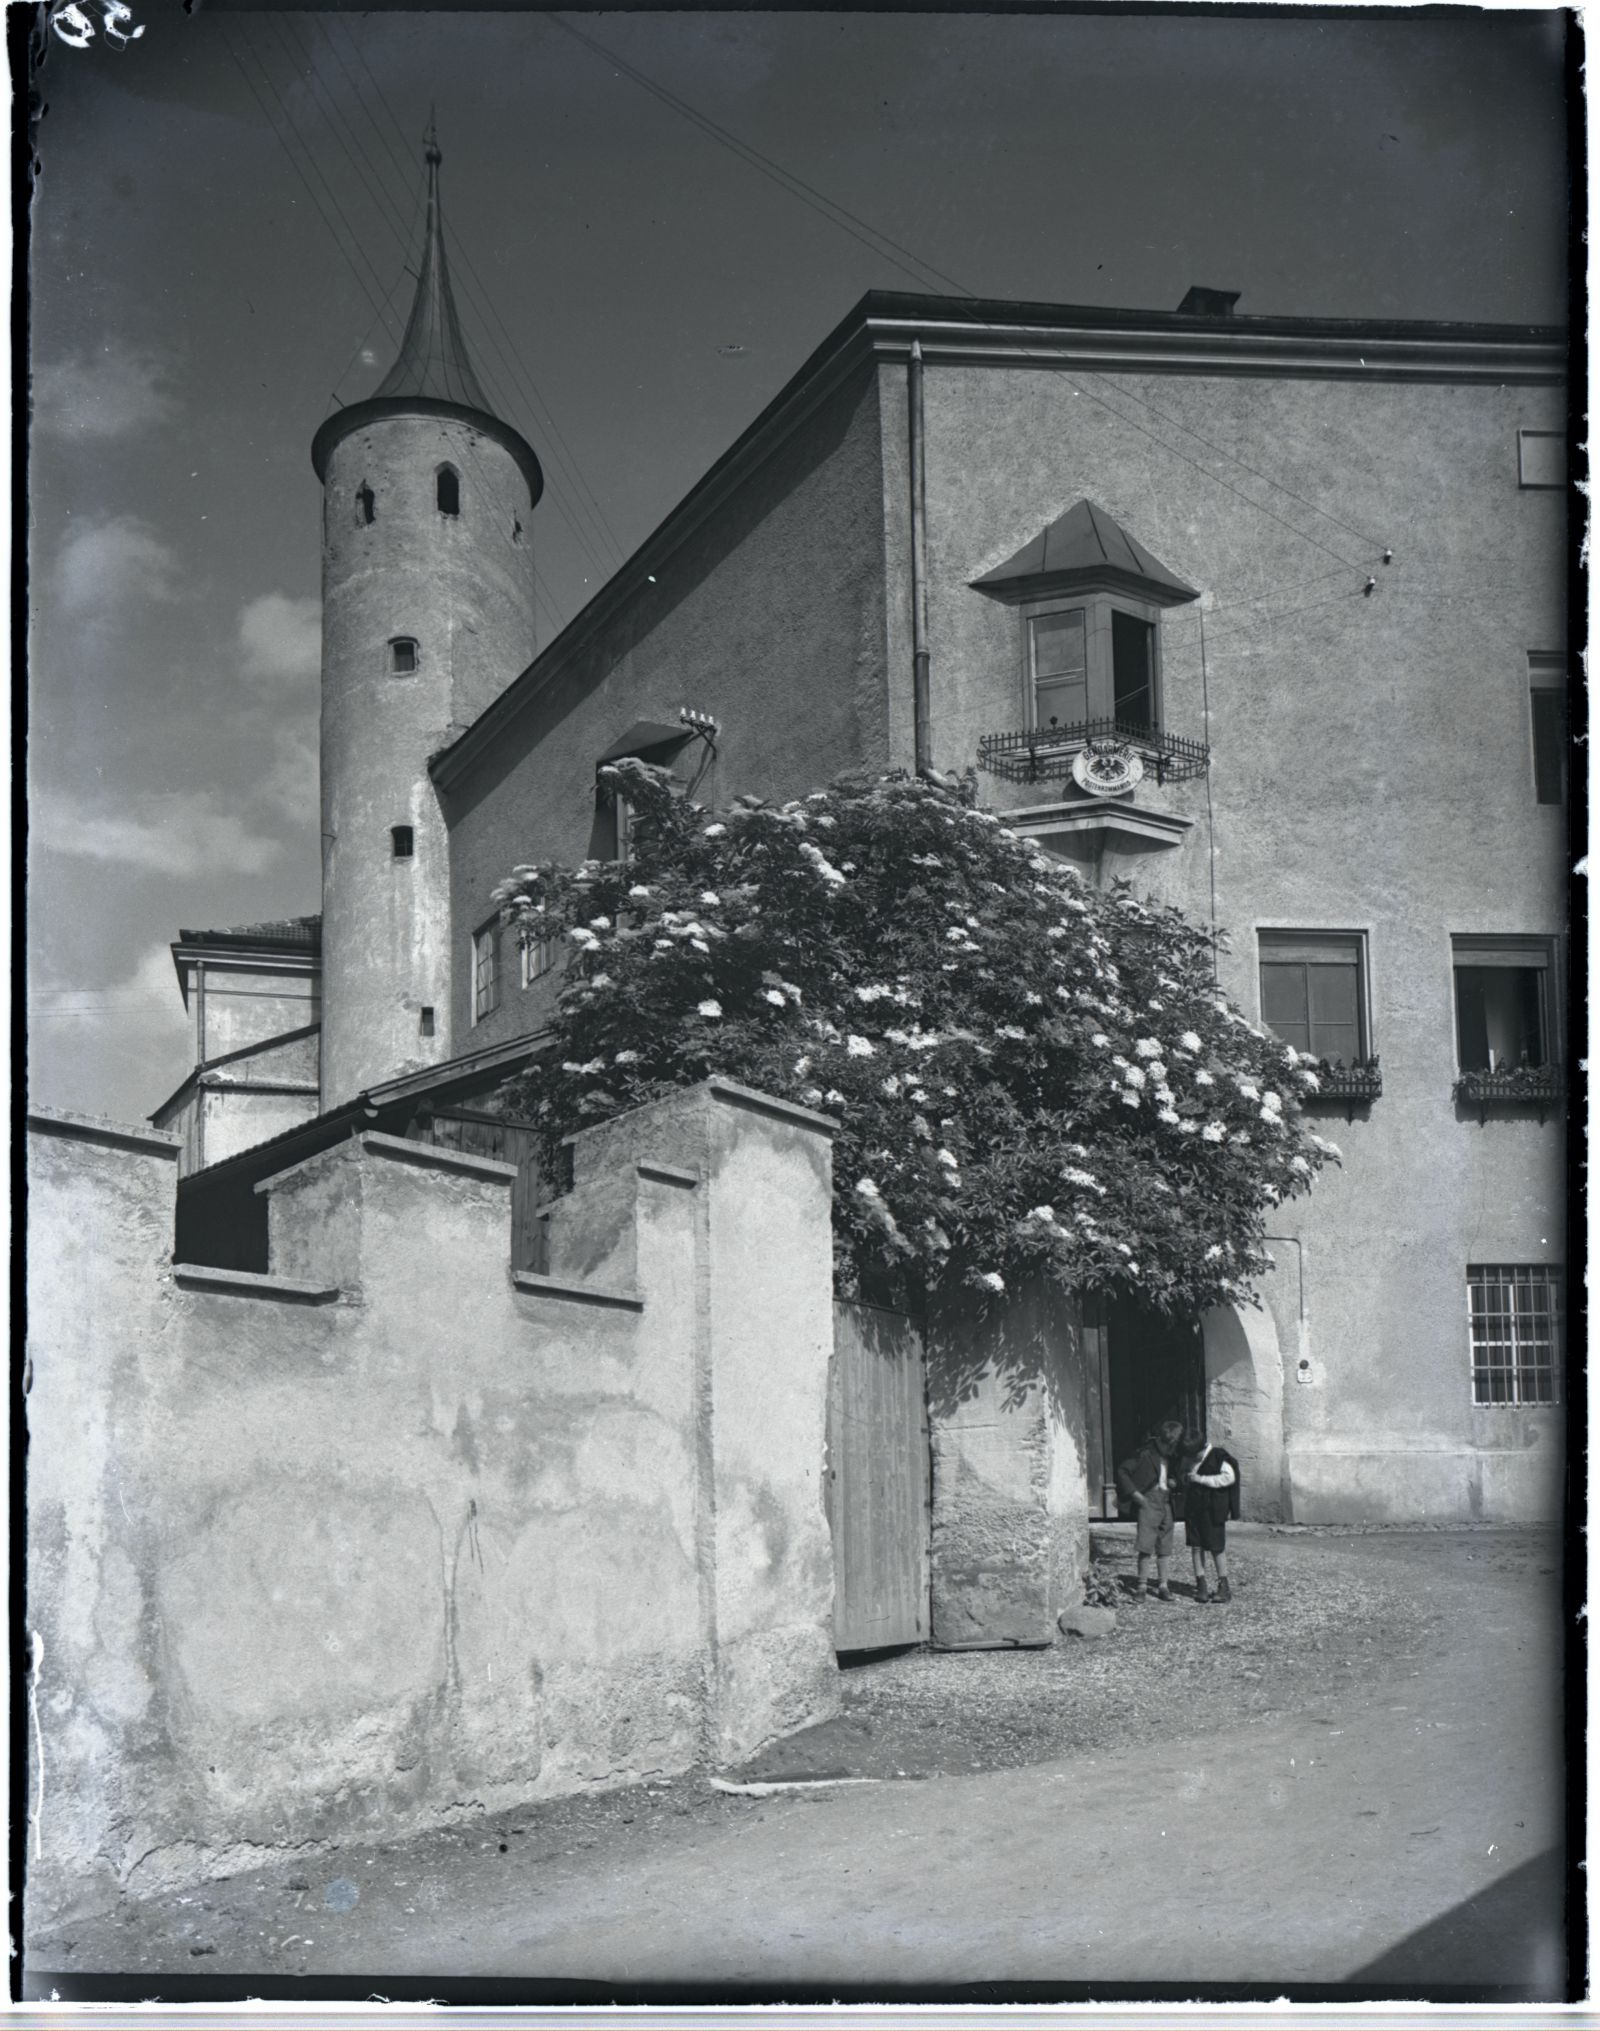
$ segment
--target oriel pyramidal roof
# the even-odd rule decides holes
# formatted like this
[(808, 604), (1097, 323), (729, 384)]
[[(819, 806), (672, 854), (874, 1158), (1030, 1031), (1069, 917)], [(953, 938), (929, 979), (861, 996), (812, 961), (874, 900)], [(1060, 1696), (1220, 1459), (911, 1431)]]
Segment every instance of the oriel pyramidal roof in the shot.
[(978, 589), (1001, 594), (1048, 581), (1065, 586), (1093, 578), (1107, 578), (1126, 584), (1136, 581), (1149, 598), (1163, 604), (1177, 604), (1198, 598), (1198, 593), (1161, 564), (1102, 508), (1082, 498), (1009, 559), (973, 582)]

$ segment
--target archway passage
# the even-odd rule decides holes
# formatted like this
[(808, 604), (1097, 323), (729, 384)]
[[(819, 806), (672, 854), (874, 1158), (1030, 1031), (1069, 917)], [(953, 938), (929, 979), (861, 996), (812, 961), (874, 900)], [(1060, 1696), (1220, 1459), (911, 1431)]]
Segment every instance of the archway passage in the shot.
[(1091, 1513), (1109, 1519), (1119, 1514), (1115, 1480), (1116, 1464), (1130, 1456), (1153, 1428), (1168, 1419), (1181, 1421), (1190, 1434), (1206, 1435), (1206, 1382), (1204, 1345), (1199, 1321), (1172, 1320), (1126, 1299), (1103, 1303), (1097, 1329), (1087, 1340), (1088, 1369), (1087, 1464)]

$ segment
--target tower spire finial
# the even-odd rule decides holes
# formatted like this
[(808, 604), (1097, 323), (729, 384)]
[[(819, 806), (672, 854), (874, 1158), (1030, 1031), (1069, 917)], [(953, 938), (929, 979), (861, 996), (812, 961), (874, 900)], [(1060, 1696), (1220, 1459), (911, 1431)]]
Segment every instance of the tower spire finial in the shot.
[(376, 398), (420, 397), (450, 402), (489, 414), (489, 404), (467, 354), (450, 282), (445, 249), (439, 169), (443, 157), (438, 146), (434, 114), (431, 108), (424, 150), (427, 167), (427, 198), (424, 240), (415, 296), (395, 364), (376, 391)]

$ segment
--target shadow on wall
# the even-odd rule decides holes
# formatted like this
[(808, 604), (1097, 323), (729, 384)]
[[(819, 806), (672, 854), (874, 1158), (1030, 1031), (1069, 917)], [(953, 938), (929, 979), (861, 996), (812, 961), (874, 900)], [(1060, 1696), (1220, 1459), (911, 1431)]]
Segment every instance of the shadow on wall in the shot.
[(1050, 1412), (1081, 1437), (1084, 1408), (1077, 1354), (1076, 1301), (1041, 1279), (1000, 1299), (986, 1302), (959, 1295), (930, 1310), (927, 1322), (929, 1361), (929, 1410), (934, 1419), (948, 1419), (986, 1392), (993, 1392), (1001, 1410), (1018, 1413), (1042, 1390)]

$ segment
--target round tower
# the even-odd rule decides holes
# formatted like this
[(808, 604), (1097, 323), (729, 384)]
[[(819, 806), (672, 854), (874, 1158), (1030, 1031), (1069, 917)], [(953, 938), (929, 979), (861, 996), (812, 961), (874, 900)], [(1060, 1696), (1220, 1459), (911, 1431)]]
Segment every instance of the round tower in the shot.
[(449, 282), (439, 200), (440, 151), (429, 132), (426, 236), (416, 295), (395, 364), (373, 396), (330, 415), (315, 435), (311, 457), (324, 487), (321, 722), (322, 928), (321, 1107), (328, 1109), (383, 1081), (450, 1057), (451, 966), (468, 963), (467, 949), (452, 950), (447, 830), (426, 765), (526, 667), (535, 650), (532, 516), (544, 483), (539, 461), (522, 436), (493, 415), (467, 356)]

